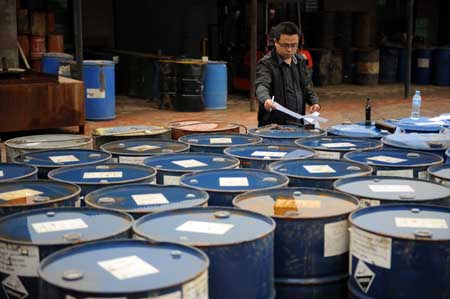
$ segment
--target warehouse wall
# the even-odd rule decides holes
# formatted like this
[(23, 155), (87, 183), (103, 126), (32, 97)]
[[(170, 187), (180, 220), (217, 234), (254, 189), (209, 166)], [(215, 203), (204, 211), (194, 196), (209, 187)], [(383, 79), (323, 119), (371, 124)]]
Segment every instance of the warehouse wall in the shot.
[(83, 26), (84, 47), (89, 48), (114, 48), (114, 18), (113, 1), (109, 0), (82, 0)]

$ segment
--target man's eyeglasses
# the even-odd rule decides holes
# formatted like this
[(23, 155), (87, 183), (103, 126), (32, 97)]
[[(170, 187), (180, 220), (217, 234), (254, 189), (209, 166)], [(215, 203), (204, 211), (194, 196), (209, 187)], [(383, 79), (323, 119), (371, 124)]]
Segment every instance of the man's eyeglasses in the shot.
[(298, 48), (298, 43), (279, 43), (279, 45), (283, 48), (287, 49), (291, 48), (295, 49)]

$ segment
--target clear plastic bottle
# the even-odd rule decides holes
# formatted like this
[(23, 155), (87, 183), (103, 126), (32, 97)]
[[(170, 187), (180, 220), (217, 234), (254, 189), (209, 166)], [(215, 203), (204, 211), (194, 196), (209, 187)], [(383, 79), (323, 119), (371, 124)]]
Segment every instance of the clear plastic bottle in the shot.
[(420, 91), (416, 91), (416, 92), (413, 98), (412, 99), (412, 104), (411, 119), (418, 119), (420, 116), (421, 103), (422, 99), (421, 98)]

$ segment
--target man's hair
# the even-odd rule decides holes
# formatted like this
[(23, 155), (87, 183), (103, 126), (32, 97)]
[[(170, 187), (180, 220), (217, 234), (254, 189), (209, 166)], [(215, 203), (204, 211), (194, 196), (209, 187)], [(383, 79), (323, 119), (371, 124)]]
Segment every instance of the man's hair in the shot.
[(300, 38), (301, 32), (300, 28), (295, 24), (296, 23), (286, 21), (288, 22), (282, 22), (280, 23), (272, 29), (271, 35), (272, 35), (274, 39), (279, 40), (281, 35), (283, 34), (288, 35), (293, 35), (297, 34)]

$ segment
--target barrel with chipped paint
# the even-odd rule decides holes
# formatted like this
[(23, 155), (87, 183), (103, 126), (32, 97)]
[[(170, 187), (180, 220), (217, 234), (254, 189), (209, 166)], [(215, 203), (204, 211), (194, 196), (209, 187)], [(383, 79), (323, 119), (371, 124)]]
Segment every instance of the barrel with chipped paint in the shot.
[(359, 123), (355, 123), (343, 124), (331, 126), (327, 128), (327, 134), (331, 136), (337, 136), (359, 138), (367, 138), (380, 139), (385, 136), (389, 134), (389, 132), (380, 129), (375, 126), (374, 123), (367, 125), (361, 122)]
[(146, 138), (165, 139), (163, 140), (171, 139), (171, 130), (168, 128), (160, 126), (135, 125), (133, 126), (126, 126), (110, 127), (98, 128), (93, 130), (92, 134), (94, 142), (94, 146), (97, 150), (103, 144), (115, 141), (129, 139), (142, 138)]
[(37, 175), (38, 169), (35, 167), (30, 165), (14, 163), (0, 163), (0, 183), (26, 179), (37, 179)]
[(224, 151), (226, 155), (240, 159), (240, 164), (242, 168), (264, 169), (268, 169), (268, 165), (273, 162), (280, 161), (285, 161), (305, 159), (311, 158), (315, 155), (315, 151), (302, 146), (292, 145), (274, 145), (263, 144), (259, 145), (237, 146), (228, 148)]
[(21, 180), (2, 183), (0, 185), (0, 217), (1, 217), (18, 212), (49, 207), (57, 207), (64, 206), (73, 207), (78, 204), (81, 190), (79, 186), (72, 184), (60, 182), (55, 182), (47, 180)]
[(428, 117), (420, 117), (416, 119), (408, 118), (398, 119), (394, 119), (384, 120), (386, 122), (402, 129), (407, 133), (439, 133), (442, 129), (450, 127), (450, 122), (445, 120), (441, 121), (435, 121)]
[[(2, 294), (1, 298), (26, 298), (25, 293), (29, 294), (31, 298), (39, 298), (39, 282), (38, 271), (39, 263), (47, 256), (64, 248), (78, 244), (106, 239), (121, 238), (129, 238), (133, 220), (130, 215), (113, 211), (84, 208), (47, 208), (13, 214), (0, 219), (0, 249), (5, 259), (10, 261), (9, 266), (0, 268), (0, 278), (3, 283)], [(41, 298), (51, 298), (41, 294)]]
[(240, 162), (238, 159), (221, 154), (207, 153), (195, 153), (184, 153), (163, 155), (147, 158), (144, 162), (145, 165), (150, 166), (157, 169), (157, 173), (156, 180), (158, 184), (169, 185), (180, 185), (180, 177), (184, 174), (216, 169), (227, 169), (239, 167)]
[(209, 263), (208, 257), (198, 249), (175, 243), (151, 243), (141, 240), (110, 240), (86, 244), (65, 249), (51, 255), (43, 260), (39, 268), (39, 274), (41, 278), (41, 293), (43, 298), (65, 299), (74, 298), (185, 298), (208, 299), (208, 284), (207, 280)]
[(78, 165), (87, 165), (107, 162), (111, 159), (111, 155), (102, 151), (83, 149), (60, 149), (58, 150), (50, 150), (24, 153), (12, 160), (17, 163), (22, 163), (34, 166), (38, 168), (38, 177), (44, 179), (48, 179), (48, 174), (51, 170), (63, 167)]
[(146, 238), (154, 242), (178, 242), (199, 248), (207, 254), (211, 262), (209, 270), (209, 299), (247, 299), (251, 298), (266, 299), (271, 299), (275, 297), (273, 285), (274, 263), (273, 247), (275, 224), (273, 220), (263, 215), (233, 208), (217, 207), (210, 207), (206, 208), (192, 208), (161, 212), (145, 216), (136, 221), (132, 229), (138, 237)]
[(5, 141), (6, 153), (7, 161), (12, 161), (14, 157), (20, 156), (21, 154), (36, 151), (54, 149), (92, 149), (92, 138), (88, 136), (69, 134), (49, 134), (47, 135), (38, 135), (19, 137)]
[(428, 173), (430, 177), (430, 180), (448, 187), (450, 188), (450, 164), (445, 164), (441, 165), (438, 165), (429, 167), (428, 169)]
[(448, 228), (450, 223), (450, 208), (416, 205), (387, 205), (358, 210), (352, 213), (349, 218), (350, 224), (350, 277), (348, 285), (350, 299), (400, 298), (423, 299), (421, 298), (445, 299), (450, 298), (450, 289), (447, 284), (450, 279), (450, 232)]
[(251, 129), (247, 132), (251, 135), (262, 137), (264, 144), (274, 144), (278, 145), (283, 144), (294, 144), (294, 141), (297, 139), (321, 136), (326, 136), (326, 131), (319, 129), (307, 129), (304, 127), (293, 125), (272, 125), (274, 124)]
[(289, 179), (285, 175), (279, 174), (264, 170), (252, 169), (226, 169), (224, 170), (212, 170), (183, 175), (180, 180), (181, 185), (205, 190), (210, 196), (208, 204), (211, 206), (232, 206), (232, 199), (239, 194), (249, 191), (284, 187), (288, 185)]
[(233, 201), (234, 206), (246, 210), (250, 210), (273, 218), (276, 223), (274, 252), (275, 256), (275, 282), (277, 299), (305, 298), (326, 299), (347, 299), (346, 282), (348, 275), (348, 215), (358, 208), (358, 199), (340, 192), (314, 188), (299, 188), (281, 188), (249, 192), (238, 195)]
[(294, 187), (306, 187), (330, 189), (333, 190), (333, 184), (336, 180), (344, 178), (364, 176), (369, 176), (373, 171), (371, 167), (363, 164), (343, 160), (323, 159), (307, 159), (309, 160), (293, 161), (285, 161), (275, 162), (269, 165), (269, 170), (281, 174), (286, 175), (289, 179), (289, 186)]
[(262, 142), (262, 138), (260, 137), (244, 134), (216, 133), (205, 133), (201, 134), (193, 134), (182, 136), (177, 140), (190, 144), (190, 152), (206, 152), (223, 154), (226, 147), (230, 147), (237, 146), (258, 144)]
[(371, 139), (354, 138), (334, 136), (325, 136), (323, 137), (316, 137), (304, 139), (296, 140), (295, 143), (296, 145), (308, 147), (314, 150), (316, 154), (315, 158), (329, 159), (333, 159), (338, 160), (342, 159), (343, 155), (349, 152), (354, 151), (371, 150), (378, 149), (383, 147), (383, 143), (377, 140)]
[(441, 185), (433, 182), (409, 178), (382, 176), (369, 176), (363, 177), (341, 179), (335, 182), (334, 186), (336, 190), (350, 194), (358, 198), (362, 207), (375, 206), (387, 204), (424, 204), (444, 206), (448, 207), (450, 203), (450, 188)]
[(167, 124), (167, 128), (171, 128), (172, 132), (172, 139), (177, 140), (181, 137), (187, 135), (201, 133), (239, 133), (242, 128), (245, 134), (247, 132), (247, 128), (240, 124), (222, 121), (194, 120), (181, 120), (179, 121), (174, 121)]
[(443, 163), (443, 158), (437, 155), (425, 152), (415, 151), (382, 149), (382, 150), (363, 151), (351, 152), (344, 155), (344, 159), (347, 160), (370, 165), (373, 169), (373, 175), (384, 176), (393, 176), (415, 178), (427, 180), (428, 178), (427, 168), (434, 165), (439, 165)]
[(139, 139), (129, 139), (110, 142), (100, 146), (100, 149), (113, 155), (113, 162), (118, 163), (128, 163), (144, 165), (144, 160), (149, 157), (165, 154), (185, 152), (189, 150), (190, 146), (186, 143), (169, 140), (162, 140), (156, 139), (143, 138)]
[(445, 159), (445, 151), (450, 148), (450, 134), (420, 133), (409, 133), (407, 134), (400, 133), (396, 134), (392, 134), (382, 138), (382, 142), (387, 146), (399, 149), (414, 150), (424, 151), (440, 155)]
[(120, 211), (128, 213), (137, 219), (145, 215), (161, 211), (170, 210), (180, 208), (203, 206), (207, 206), (209, 196), (207, 192), (193, 188), (180, 186), (171, 186), (139, 184), (128, 184), (126, 185), (112, 186), (99, 189), (88, 194), (85, 199), (86, 205), (95, 208), (107, 209)]

